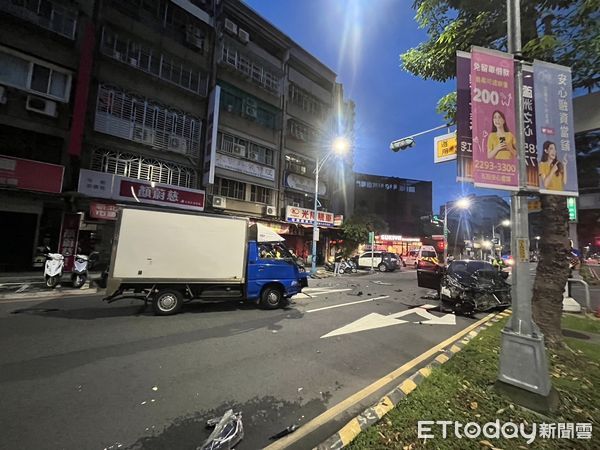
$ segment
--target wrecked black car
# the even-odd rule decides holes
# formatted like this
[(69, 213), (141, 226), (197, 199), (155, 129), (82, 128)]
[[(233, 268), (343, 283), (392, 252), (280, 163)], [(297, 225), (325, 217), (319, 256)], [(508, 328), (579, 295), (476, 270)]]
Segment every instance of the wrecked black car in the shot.
[(417, 267), (418, 286), (436, 290), (443, 307), (451, 310), (458, 314), (467, 315), (472, 315), (473, 313), (505, 308), (511, 305), (511, 286), (505, 280), (509, 274), (500, 271), (489, 263), (484, 261), (470, 260), (454, 260), (446, 267), (427, 261), (420, 261)]

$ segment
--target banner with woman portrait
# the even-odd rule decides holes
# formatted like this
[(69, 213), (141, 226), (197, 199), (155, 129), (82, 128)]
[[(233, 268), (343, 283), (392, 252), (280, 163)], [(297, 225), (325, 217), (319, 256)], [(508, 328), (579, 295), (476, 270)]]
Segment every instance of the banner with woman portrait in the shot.
[(471, 86), (473, 179), (476, 186), (507, 190), (518, 190), (518, 172), (516, 138), (515, 104), (514, 63), (512, 55), (488, 49), (473, 47), (471, 54)]
[(533, 65), (535, 93), (535, 110), (539, 180), (540, 193), (570, 196), (578, 196), (578, 187), (574, 133), (572, 98), (571, 69), (567, 67), (535, 60)]

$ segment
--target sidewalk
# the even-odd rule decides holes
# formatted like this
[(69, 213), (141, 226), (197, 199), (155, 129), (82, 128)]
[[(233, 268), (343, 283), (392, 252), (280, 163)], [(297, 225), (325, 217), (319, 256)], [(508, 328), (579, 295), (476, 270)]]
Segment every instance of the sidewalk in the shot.
[(72, 287), (69, 273), (65, 274), (62, 279), (61, 284), (54, 289), (46, 288), (43, 271), (37, 271), (35, 272), (0, 273), (0, 299), (16, 299), (31, 298), (54, 297), (70, 295), (88, 295), (98, 293), (98, 288), (95, 283), (101, 276), (102, 272), (89, 272), (88, 279), (84, 285), (78, 289)]

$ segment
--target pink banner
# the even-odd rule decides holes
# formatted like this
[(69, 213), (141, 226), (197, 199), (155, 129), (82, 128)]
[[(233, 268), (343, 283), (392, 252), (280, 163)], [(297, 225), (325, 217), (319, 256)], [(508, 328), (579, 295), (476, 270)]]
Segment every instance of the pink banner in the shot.
[(77, 253), (79, 229), (81, 217), (76, 213), (64, 213), (62, 222), (59, 247), (57, 252), (64, 256), (64, 272), (71, 272), (74, 267), (74, 258)]
[(508, 190), (518, 190), (518, 179), (515, 110), (514, 63), (512, 55), (474, 47), (472, 51), (471, 64), (472, 139), (473, 145), (473, 179), (476, 186)]
[(116, 220), (117, 216), (118, 209), (117, 205), (113, 204), (109, 204), (97, 202), (90, 202), (90, 210), (89, 214), (90, 218), (94, 219), (107, 220)]

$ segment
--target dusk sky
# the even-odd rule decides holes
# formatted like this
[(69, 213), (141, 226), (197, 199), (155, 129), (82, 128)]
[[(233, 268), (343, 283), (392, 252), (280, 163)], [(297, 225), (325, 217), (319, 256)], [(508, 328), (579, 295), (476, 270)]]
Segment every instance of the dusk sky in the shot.
[(346, 97), (356, 102), (356, 124), (355, 171), (373, 174), (433, 181), (433, 205), (436, 212), (444, 202), (458, 198), (464, 194), (475, 192), (481, 195), (499, 193), (491, 190), (474, 189), (472, 185), (461, 185), (455, 181), (456, 165), (455, 161), (438, 164), (433, 164), (433, 138), (438, 134), (445, 134), (445, 130), (416, 138), (417, 145), (407, 151), (396, 153), (389, 150), (389, 143), (394, 140), (444, 124), (442, 117), (434, 112), (438, 99), (456, 88), (454, 79), (444, 84), (420, 79), (401, 69), (399, 55), (427, 38), (426, 33), (417, 26), (410, 0), (245, 0), (247, 4), (338, 74), (338, 81), (343, 83)]

